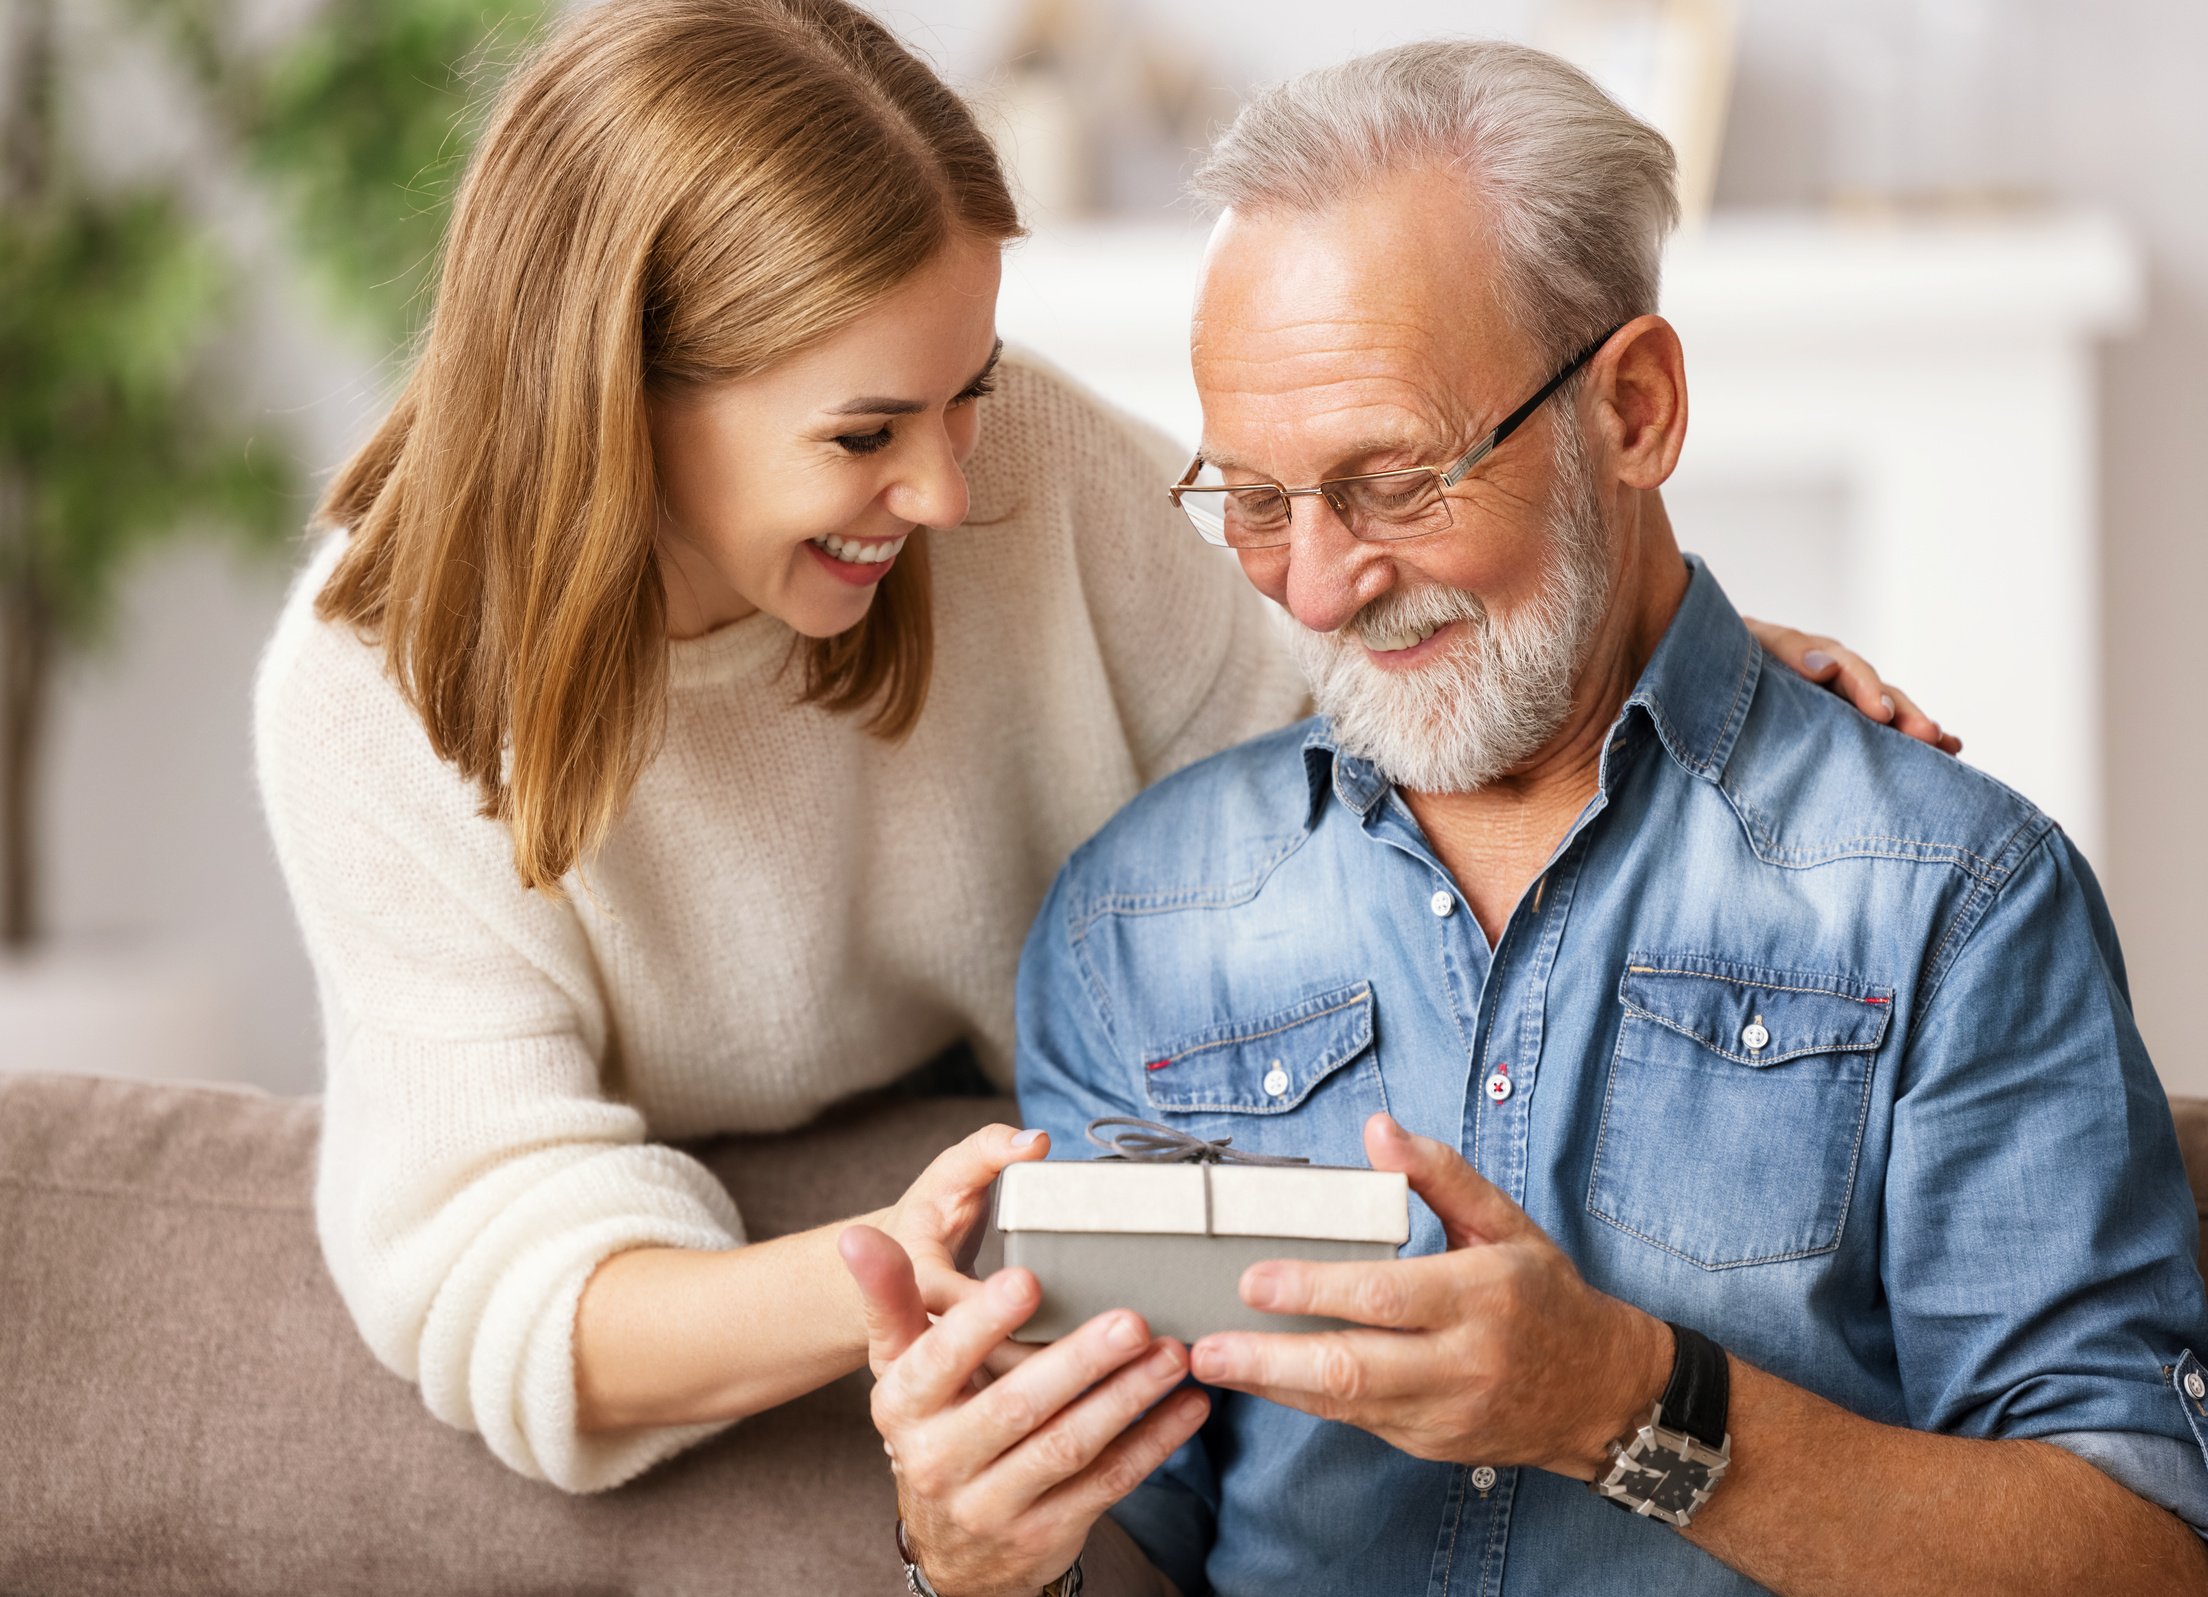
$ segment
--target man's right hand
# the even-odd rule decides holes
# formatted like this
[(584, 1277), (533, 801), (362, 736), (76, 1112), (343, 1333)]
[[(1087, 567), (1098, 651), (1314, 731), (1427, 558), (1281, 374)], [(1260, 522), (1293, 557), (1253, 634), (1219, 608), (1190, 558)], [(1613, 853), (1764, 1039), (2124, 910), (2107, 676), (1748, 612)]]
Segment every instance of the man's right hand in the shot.
[(948, 1597), (1031, 1597), (1076, 1561), (1097, 1518), (1130, 1492), (1199, 1428), (1208, 1412), (1208, 1397), (1196, 1388), (1162, 1401), (1187, 1373), (1187, 1349), (1172, 1338), (1152, 1339), (1140, 1317), (1121, 1309), (1099, 1316), (982, 1387), (974, 1382), (991, 1354), (1040, 1304), (1039, 1286), (1026, 1269), (1005, 1269), (930, 1325), (908, 1256), (892, 1238), (872, 1226), (854, 1225), (840, 1235), (838, 1249), (866, 1300), (870, 1363), (876, 1377), (871, 1409), (896, 1473), (909, 1546), (931, 1585)]

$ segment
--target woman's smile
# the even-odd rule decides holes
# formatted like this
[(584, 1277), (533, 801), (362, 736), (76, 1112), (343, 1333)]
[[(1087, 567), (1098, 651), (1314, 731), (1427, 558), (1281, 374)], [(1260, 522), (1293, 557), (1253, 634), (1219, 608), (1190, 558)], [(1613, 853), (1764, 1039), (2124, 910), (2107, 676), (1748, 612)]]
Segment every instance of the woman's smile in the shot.
[(852, 585), (871, 585), (885, 578), (910, 533), (886, 540), (864, 540), (838, 535), (809, 540), (803, 547), (832, 575)]

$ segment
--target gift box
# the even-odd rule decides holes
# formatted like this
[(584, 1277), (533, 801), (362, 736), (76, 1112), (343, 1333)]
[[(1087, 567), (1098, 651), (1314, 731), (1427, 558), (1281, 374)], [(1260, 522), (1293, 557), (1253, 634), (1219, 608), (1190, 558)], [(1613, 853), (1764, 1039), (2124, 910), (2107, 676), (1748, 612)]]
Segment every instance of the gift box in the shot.
[(1140, 1128), (1111, 1144), (1130, 1151), (1091, 1160), (1049, 1160), (1010, 1165), (999, 1178), (995, 1212), (1005, 1264), (1032, 1270), (1041, 1286), (1041, 1306), (1013, 1336), (1024, 1343), (1053, 1341), (1106, 1309), (1127, 1308), (1142, 1315), (1153, 1334), (1192, 1340), (1222, 1330), (1305, 1331), (1334, 1328), (1345, 1322), (1319, 1316), (1274, 1314), (1242, 1304), (1237, 1287), (1245, 1267), (1264, 1259), (1381, 1260), (1394, 1257), (1409, 1235), (1407, 1179), (1401, 1174), (1248, 1154), (1150, 1122), (1115, 1120), (1092, 1124), (1092, 1141), (1104, 1125)]

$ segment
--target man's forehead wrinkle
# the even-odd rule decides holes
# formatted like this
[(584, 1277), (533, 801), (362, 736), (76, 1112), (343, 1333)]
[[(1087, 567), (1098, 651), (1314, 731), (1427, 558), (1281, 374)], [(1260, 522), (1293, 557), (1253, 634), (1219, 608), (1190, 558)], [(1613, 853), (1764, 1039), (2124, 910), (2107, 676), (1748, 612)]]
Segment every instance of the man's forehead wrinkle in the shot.
[(1395, 404), (1430, 410), (1441, 397), (1441, 374), (1399, 364), (1376, 363), (1364, 369), (1343, 369), (1338, 361), (1296, 356), (1237, 363), (1235, 369), (1209, 371), (1202, 387), (1221, 399), (1255, 405), (1305, 396), (1357, 393), (1361, 404)]
[(1503, 390), (1519, 380), (1515, 360), (1481, 348), (1465, 321), (1439, 323), (1403, 312), (1326, 307), (1324, 311), (1237, 325), (1208, 318), (1196, 327), (1192, 354), (1202, 388), (1303, 385), (1319, 380), (1311, 367), (1338, 367), (1343, 378), (1395, 383), (1418, 389), (1464, 421), (1503, 402)]
[[(1448, 446), (1450, 421), (1423, 389), (1407, 388), (1401, 392), (1372, 392), (1368, 381), (1303, 386), (1272, 397), (1237, 395), (1230, 414), (1221, 415), (1221, 406), (1208, 406), (1201, 453), (1216, 466), (1298, 477), (1345, 473), (1357, 462), (1390, 452), (1425, 458)], [(1426, 463), (1421, 459), (1406, 459), (1402, 464)]]
[(1276, 334), (1224, 338), (1199, 344), (1194, 357), (1203, 387), (1255, 391), (1362, 383), (1422, 392), (1444, 386), (1451, 363), (1439, 359), (1430, 341), (1395, 323), (1342, 321), (1323, 324), (1303, 324)]
[(1253, 318), (1238, 327), (1197, 326), (1194, 347), (1201, 358), (1232, 360), (1270, 359), (1293, 355), (1321, 358), (1347, 356), (1368, 361), (1388, 355), (1417, 356), (1437, 349), (1436, 330), (1420, 319), (1369, 312), (1294, 310), (1283, 306), (1281, 314), (1261, 320)]
[(1269, 469), (1300, 465), (1319, 472), (1345, 468), (1345, 462), (1395, 450), (1430, 458), (1464, 445), (1476, 426), (1482, 403), (1458, 374), (1424, 348), (1401, 349), (1293, 350), (1262, 356), (1254, 352), (1225, 353), (1200, 362), (1199, 381), (1205, 404), (1205, 456), (1217, 464)]
[[(1304, 437), (1331, 434), (1342, 441), (1357, 437), (1395, 436), (1404, 431), (1404, 422), (1417, 419), (1402, 404), (1375, 396), (1308, 388), (1270, 403), (1262, 400), (1238, 409), (1237, 420), (1246, 420), (1253, 436), (1291, 431)], [(1239, 440), (1221, 438), (1215, 441), (1230, 446)]]
[(1425, 318), (1402, 312), (1392, 314), (1379, 307), (1283, 306), (1284, 314), (1269, 324), (1251, 328), (1259, 336), (1307, 336), (1319, 341), (1338, 340), (1346, 347), (1363, 347), (1377, 338), (1397, 340), (1409, 344), (1431, 344), (1435, 330)]
[(1345, 336), (1358, 341), (1386, 335), (1427, 344), (1458, 326), (1458, 295), (1424, 287), (1415, 263), (1401, 263), (1401, 272), (1370, 270), (1324, 275), (1290, 272), (1243, 285), (1228, 297), (1238, 300), (1239, 320), (1248, 333), (1259, 336)]

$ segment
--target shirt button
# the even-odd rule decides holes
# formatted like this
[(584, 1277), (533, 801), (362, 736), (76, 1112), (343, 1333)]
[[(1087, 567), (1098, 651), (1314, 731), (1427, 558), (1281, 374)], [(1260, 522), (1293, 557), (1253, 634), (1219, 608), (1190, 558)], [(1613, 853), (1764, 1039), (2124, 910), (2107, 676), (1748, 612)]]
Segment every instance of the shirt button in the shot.
[(1750, 1023), (1741, 1033), (1741, 1041), (1748, 1050), (1756, 1051), (1765, 1047), (1770, 1041), (1770, 1034), (1759, 1020)]
[(1430, 899), (1430, 909), (1435, 916), (1445, 918), (1452, 914), (1456, 906), (1456, 901), (1453, 895), (1446, 891), (1437, 890)]
[(1500, 1103), (1510, 1097), (1513, 1090), (1512, 1082), (1507, 1073), (1499, 1071), (1489, 1075), (1484, 1083), (1486, 1093), (1493, 1101)]
[(1277, 1097), (1285, 1095), (1289, 1087), (1289, 1078), (1280, 1060), (1274, 1060), (1262, 1083), (1264, 1089), (1270, 1096)]
[(2208, 1382), (2198, 1370), (2188, 1371), (2184, 1381), (2185, 1390), (2194, 1399), (2198, 1401), (2208, 1396)]
[(1492, 1488), (1497, 1480), (1497, 1472), (1491, 1467), (1483, 1465), (1477, 1467), (1472, 1471), (1471, 1480), (1476, 1489), (1484, 1492)]

